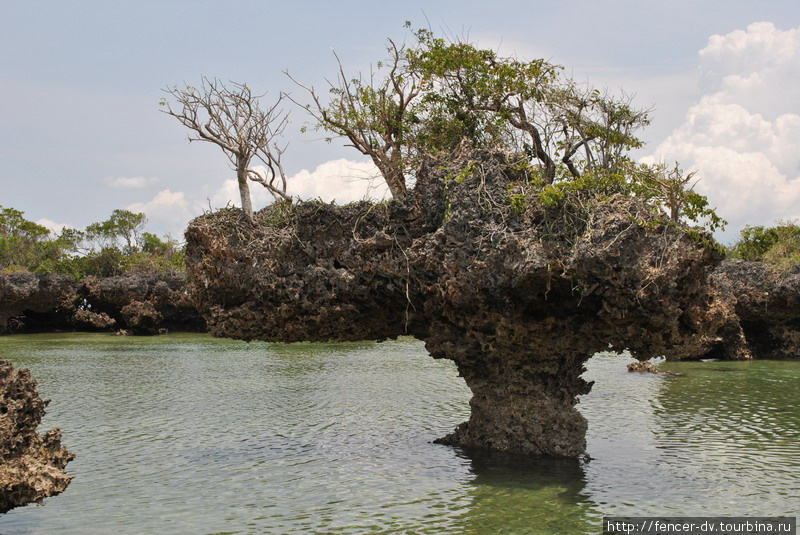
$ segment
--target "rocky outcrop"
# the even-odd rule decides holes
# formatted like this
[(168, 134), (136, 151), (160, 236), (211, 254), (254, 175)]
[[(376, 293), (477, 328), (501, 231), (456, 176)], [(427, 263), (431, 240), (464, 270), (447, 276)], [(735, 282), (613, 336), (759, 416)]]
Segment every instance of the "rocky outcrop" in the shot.
[(655, 365), (648, 361), (637, 361), (627, 365), (627, 369), (629, 372), (640, 373), (645, 373), (657, 375), (672, 376), (683, 376), (684, 374), (677, 372), (659, 370)]
[(98, 314), (105, 314), (115, 320), (116, 326), (128, 330), (131, 334), (146, 335), (158, 334), (167, 330), (196, 332), (205, 330), (205, 323), (196, 308), (188, 292), (184, 274), (167, 272), (155, 274), (133, 274), (103, 278), (89, 277), (82, 282), (82, 294), (91, 311)]
[(723, 302), (730, 308), (728, 325), (718, 333), (718, 344), (704, 358), (726, 358), (734, 347), (745, 358), (800, 359), (800, 268), (788, 269), (757, 262), (725, 262), (713, 274), (710, 281)]
[(40, 435), (36, 432), (49, 402), (41, 399), (36, 389), (36, 384), (28, 370), (15, 370), (9, 361), (0, 360), (0, 460), (0, 513), (4, 513), (13, 508), (40, 501), (49, 496), (57, 495), (66, 489), (73, 477), (64, 472), (67, 463), (74, 458), (74, 454), (61, 445), (60, 431), (55, 429)]
[(169, 331), (205, 332), (205, 323), (189, 296), (184, 274), (175, 272), (164, 272), (151, 274), (139, 273), (103, 278), (90, 277), (78, 282), (64, 276), (28, 274), (0, 275), (0, 334), (15, 332), (42, 332), (62, 330), (77, 330), (98, 331), (123, 328), (134, 334), (156, 334)]
[(55, 330), (69, 327), (74, 305), (76, 286), (70, 277), (55, 275), (40, 275), (26, 273), (20, 274), (0, 275), (0, 334), (31, 329), (32, 325), (43, 330)]
[(592, 387), (581, 378), (584, 362), (599, 350), (628, 350), (639, 359), (662, 355), (675, 360), (707, 353), (719, 344), (717, 333), (729, 320), (729, 306), (721, 302), (707, 282), (720, 257), (715, 248), (660, 219), (628, 197), (578, 198), (573, 202), (545, 209), (537, 200), (520, 165), (507, 153), (464, 150), (446, 161), (432, 162), (418, 172), (416, 189), (404, 200), (375, 204), (365, 202), (339, 207), (321, 203), (277, 204), (258, 213), (254, 227), (243, 223), (234, 209), (198, 217), (187, 229), (187, 266), (192, 292), (214, 335), (272, 341), (387, 339), (408, 333), (424, 341), (432, 357), (452, 359), (473, 393), (470, 419), (441, 441), (448, 444), (538, 454), (579, 456), (585, 447), (586, 421), (575, 408), (578, 396)]

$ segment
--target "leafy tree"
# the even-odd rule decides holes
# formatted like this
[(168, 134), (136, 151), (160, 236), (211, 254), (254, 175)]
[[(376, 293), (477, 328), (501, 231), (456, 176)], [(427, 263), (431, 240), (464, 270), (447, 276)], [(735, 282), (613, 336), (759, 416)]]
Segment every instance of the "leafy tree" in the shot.
[(142, 213), (135, 213), (128, 210), (115, 209), (106, 221), (91, 224), (86, 227), (86, 237), (90, 240), (95, 241), (100, 244), (101, 248), (117, 247), (120, 243), (124, 243), (125, 250), (132, 253), (141, 247), (143, 229), (146, 222), (146, 216)]
[(709, 206), (707, 198), (693, 190), (695, 182), (689, 186), (696, 174), (696, 170), (685, 175), (677, 162), (672, 169), (668, 168), (666, 164), (646, 165), (635, 166), (629, 173), (632, 186), (632, 193), (644, 197), (649, 203), (665, 208), (671, 220), (676, 223), (684, 218), (697, 223), (705, 221), (705, 226), (712, 232), (719, 229), (724, 229), (727, 222), (718, 216), (713, 208)]
[(35, 268), (44, 260), (44, 252), (43, 245), (48, 239), (50, 232), (47, 228), (24, 218), (24, 212), (11, 208), (0, 207), (0, 267), (5, 271), (24, 271)]
[(137, 271), (141, 272), (182, 271), (184, 267), (184, 250), (177, 241), (168, 237), (164, 239), (143, 230), (146, 219), (144, 215), (124, 210), (114, 210), (107, 221), (90, 224), (85, 231), (65, 227), (57, 236), (42, 226), (27, 220), (21, 211), (0, 206), (0, 272), (7, 273), (25, 272), (42, 273), (55, 273), (72, 276), (77, 279), (90, 275), (111, 276)]
[[(281, 102), (282, 96), (270, 107), (265, 110), (261, 108), (259, 100), (264, 95), (254, 95), (246, 84), (231, 82), (227, 85), (218, 80), (203, 77), (199, 88), (187, 85), (183, 88), (173, 86), (163, 90), (176, 101), (176, 109), (167, 98), (161, 100), (162, 111), (175, 118), (195, 134), (189, 136), (189, 141), (202, 141), (214, 144), (221, 148), (236, 172), (243, 213), (252, 222), (253, 212), (248, 180), (262, 184), (277, 199), (291, 200), (286, 193), (286, 175), (280, 160), (286, 147), (280, 147), (274, 140), (281, 135), (289, 118), (278, 109)], [(261, 161), (266, 167), (267, 175), (263, 176), (250, 167), (254, 160)]]
[(628, 97), (614, 97), (564, 77), (562, 68), (541, 59), (526, 61), (499, 56), (494, 50), (480, 49), (471, 43), (437, 38), (430, 30), (422, 29), (413, 33), (414, 44), (399, 46), (389, 40), (389, 57), (366, 77), (360, 74), (352, 77), (345, 74), (340, 61), (337, 81), (329, 84), (330, 100), (324, 104), (314, 88), (298, 84), (311, 94), (312, 104), (305, 106), (315, 121), (315, 126), (348, 139), (351, 145), (370, 157), (383, 175), (395, 197), (406, 194), (405, 176), (424, 156), (454, 149), (465, 137), (478, 146), (502, 144), (514, 150), (527, 153), (542, 169), (541, 177), (546, 185), (563, 178), (576, 178), (585, 172), (616, 172), (629, 150), (643, 145), (634, 133), (649, 123), (648, 111), (633, 108)]
[(789, 221), (779, 221), (775, 227), (753, 226), (746, 226), (740, 233), (740, 238), (734, 245), (729, 248), (729, 252), (732, 257), (750, 261), (760, 261), (783, 265), (800, 265), (800, 226), (797, 222)]
[(325, 103), (314, 88), (297, 83), (310, 94), (312, 103), (304, 106), (313, 118), (313, 126), (345, 138), (362, 153), (371, 157), (396, 198), (406, 195), (406, 180), (423, 159), (451, 152), (466, 138), (474, 147), (500, 146), (527, 157), (531, 180), (540, 186), (542, 203), (557, 203), (570, 194), (608, 195), (615, 193), (640, 196), (655, 207), (667, 209), (672, 220), (703, 221), (712, 231), (726, 224), (709, 206), (707, 199), (688, 186), (695, 173), (684, 176), (680, 168), (638, 166), (628, 155), (630, 150), (644, 146), (637, 132), (650, 123), (649, 110), (635, 108), (627, 95), (616, 96), (563, 76), (563, 68), (541, 59), (529, 61), (500, 56), (495, 50), (482, 49), (469, 42), (440, 38), (427, 28), (412, 32), (412, 43), (399, 46), (389, 39), (388, 59), (370, 70), (369, 75), (347, 76), (340, 61), (336, 82), (329, 83), (330, 99)]

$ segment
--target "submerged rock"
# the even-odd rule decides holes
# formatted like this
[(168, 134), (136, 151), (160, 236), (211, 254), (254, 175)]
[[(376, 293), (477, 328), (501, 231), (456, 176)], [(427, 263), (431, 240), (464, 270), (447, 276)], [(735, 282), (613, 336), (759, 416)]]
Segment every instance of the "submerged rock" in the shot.
[(49, 496), (57, 495), (65, 490), (73, 477), (64, 472), (67, 463), (74, 458), (74, 454), (61, 445), (61, 435), (58, 429), (48, 431), (42, 435), (36, 433), (48, 403), (40, 398), (29, 370), (15, 370), (9, 361), (0, 360), (0, 460), (0, 513), (4, 513), (13, 508), (40, 501)]
[(418, 171), (416, 188), (405, 199), (375, 204), (366, 202), (337, 206), (316, 202), (273, 205), (256, 214), (256, 225), (245, 224), (235, 209), (198, 217), (187, 229), (187, 265), (191, 291), (213, 334), (246, 340), (293, 341), (381, 340), (408, 334), (423, 340), (432, 357), (452, 359), (473, 393), (470, 419), (441, 441), (448, 444), (536, 454), (578, 457), (585, 448), (586, 421), (575, 408), (577, 396), (587, 393), (592, 386), (581, 378), (585, 361), (600, 350), (628, 350), (640, 360), (660, 355), (676, 360), (705, 354), (718, 344), (717, 332), (730, 321), (727, 305), (708, 286), (709, 275), (720, 260), (719, 252), (627, 197), (587, 198), (571, 205), (543, 208), (512, 154), (464, 149), (446, 161), (432, 162)]
[(686, 374), (676, 372), (659, 370), (655, 365), (648, 361), (636, 361), (638, 362), (631, 363), (627, 365), (627, 369), (629, 372), (644, 373), (648, 373), (657, 375), (672, 376), (682, 376)]

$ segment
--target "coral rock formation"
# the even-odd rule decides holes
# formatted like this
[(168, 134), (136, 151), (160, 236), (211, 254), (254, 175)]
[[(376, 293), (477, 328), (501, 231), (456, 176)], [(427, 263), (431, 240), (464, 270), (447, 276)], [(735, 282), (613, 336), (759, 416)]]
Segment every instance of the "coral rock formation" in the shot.
[(708, 276), (720, 259), (717, 250), (660, 219), (630, 198), (616, 196), (545, 209), (528, 187), (528, 178), (512, 154), (464, 149), (446, 161), (432, 162), (420, 169), (414, 190), (405, 199), (375, 204), (364, 202), (339, 207), (321, 203), (276, 204), (256, 214), (256, 225), (245, 224), (234, 209), (198, 217), (187, 229), (187, 266), (192, 293), (213, 335), (281, 342), (380, 339), (410, 334), (424, 341), (432, 357), (452, 359), (473, 393), (470, 419), (441, 441), (448, 444), (536, 454), (579, 456), (585, 448), (586, 421), (575, 408), (578, 396), (592, 387), (580, 377), (584, 362), (599, 350), (629, 350), (640, 359), (664, 354), (673, 359), (708, 353), (718, 342), (717, 331), (729, 321), (726, 308), (709, 289)]
[(45, 330), (67, 326), (72, 312), (76, 286), (70, 277), (55, 275), (41, 275), (25, 273), (23, 274), (0, 275), (0, 334), (27, 329), (33, 324)]
[(41, 435), (36, 433), (48, 403), (40, 398), (29, 370), (15, 370), (9, 361), (0, 360), (0, 460), (0, 513), (64, 492), (73, 477), (63, 472), (67, 464), (75, 455), (61, 445), (61, 436), (58, 428)]
[(738, 358), (800, 359), (800, 271), (796, 268), (788, 270), (758, 262), (723, 263), (713, 274), (710, 281), (723, 302), (730, 308), (728, 325), (718, 333), (718, 345), (704, 357), (730, 358), (734, 347), (738, 354)]
[(648, 361), (636, 361), (638, 362), (631, 363), (627, 365), (627, 370), (630, 372), (641, 373), (645, 373), (657, 375), (674, 376), (681, 376), (686, 375), (681, 373), (669, 371), (660, 371), (655, 365)]
[(78, 282), (64, 276), (30, 274), (0, 275), (0, 334), (12, 332), (35, 332), (61, 330), (104, 330), (123, 327), (135, 334), (157, 334), (166, 330), (187, 331), (205, 331), (205, 324), (188, 293), (183, 273), (162, 272), (153, 274), (136, 273), (104, 278), (90, 277)]
[(83, 281), (82, 292), (94, 313), (104, 313), (116, 319), (116, 325), (126, 329), (133, 334), (144, 335), (158, 334), (166, 329), (185, 331), (203, 331), (205, 326), (188, 293), (183, 274), (166, 272), (155, 274), (132, 274), (102, 278), (89, 277)]

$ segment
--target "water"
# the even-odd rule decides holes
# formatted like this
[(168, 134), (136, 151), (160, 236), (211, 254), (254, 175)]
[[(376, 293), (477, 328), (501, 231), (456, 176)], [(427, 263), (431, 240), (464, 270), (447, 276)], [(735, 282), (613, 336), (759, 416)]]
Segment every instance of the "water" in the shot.
[(67, 469), (77, 476), (64, 494), (48, 499), (45, 507), (27, 506), (0, 517), (1, 534), (138, 534), (355, 533), (566, 534), (599, 533), (602, 515), (797, 515), (800, 504), (800, 362), (670, 363), (662, 367), (686, 373), (685, 377), (663, 377), (626, 373), (627, 357), (601, 354), (589, 361), (586, 378), (597, 381), (592, 393), (582, 398), (580, 408), (589, 421), (588, 449), (594, 459), (586, 465), (572, 460), (541, 460), (469, 453), (430, 443), (467, 419), (469, 392), (451, 362), (431, 360), (421, 343), (410, 338), (388, 343), (274, 345), (213, 339), (204, 335), (171, 335), (153, 338), (73, 334), (0, 337), (0, 356), (32, 370), (43, 396), (53, 398), (42, 428), (62, 427), (65, 444), (79, 455)]

